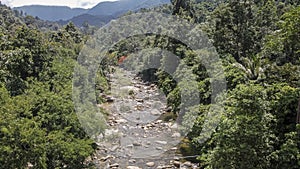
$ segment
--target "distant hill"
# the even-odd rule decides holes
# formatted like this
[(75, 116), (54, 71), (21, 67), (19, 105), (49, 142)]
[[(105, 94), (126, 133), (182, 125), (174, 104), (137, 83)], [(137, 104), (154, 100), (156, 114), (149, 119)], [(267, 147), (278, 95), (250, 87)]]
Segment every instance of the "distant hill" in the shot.
[(38, 17), (44, 20), (53, 21), (57, 21), (62, 24), (67, 23), (71, 21), (78, 26), (82, 26), (83, 23), (87, 23), (91, 25), (97, 26), (101, 26), (106, 23), (113, 19), (117, 18), (119, 16), (124, 14), (129, 11), (137, 11), (143, 8), (150, 8), (165, 4), (170, 4), (170, 0), (120, 0), (112, 2), (110, 1), (105, 2), (101, 2), (92, 8), (91, 9), (73, 8), (62, 6), (49, 6), (35, 5), (18, 7), (14, 9), (35, 17)]
[(149, 8), (157, 6), (164, 4), (169, 4), (170, 2), (170, 0), (118, 0), (120, 1), (108, 2), (101, 2), (97, 5), (89, 10), (87, 13), (93, 15), (117, 15), (125, 13), (128, 11), (136, 11), (143, 8)]
[(59, 24), (64, 25), (70, 22), (72, 22), (76, 25), (80, 27), (86, 23), (87, 23), (94, 26), (100, 27), (104, 25), (113, 19), (115, 19), (115, 17), (110, 15), (106, 16), (104, 15), (100, 16), (96, 16), (88, 14), (83, 14), (78, 16), (71, 18), (73, 19), (67, 20), (62, 20), (58, 21)]
[(102, 27), (102, 20), (105, 24), (107, 23), (111, 20), (116, 18), (124, 14), (129, 11), (137, 11), (143, 8), (151, 8), (159, 6), (165, 4), (171, 4), (170, 0), (118, 0), (120, 1), (108, 2), (101, 2), (94, 7), (87, 11), (87, 14), (88, 14), (95, 17), (87, 17), (88, 15), (84, 15), (79, 17), (75, 17), (69, 20), (70, 21), (74, 22), (77, 26), (82, 26), (82, 23), (88, 23), (91, 25), (97, 26), (101, 25)]
[(33, 5), (29, 5), (31, 6), (27, 6), (17, 7), (13, 9), (15, 10), (22, 11), (28, 15), (31, 15), (35, 17), (37, 16), (38, 17), (41, 19), (50, 21), (67, 20), (68, 20), (76, 16), (86, 13), (88, 10), (81, 8), (72, 8), (65, 6), (53, 6)]

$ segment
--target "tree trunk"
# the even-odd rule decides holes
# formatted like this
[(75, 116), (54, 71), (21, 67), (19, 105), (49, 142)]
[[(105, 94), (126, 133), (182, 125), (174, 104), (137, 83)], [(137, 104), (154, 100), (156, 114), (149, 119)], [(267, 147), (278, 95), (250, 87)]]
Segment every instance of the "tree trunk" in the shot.
[(300, 98), (299, 100), (298, 107), (297, 116), (296, 123), (299, 124), (300, 124)]

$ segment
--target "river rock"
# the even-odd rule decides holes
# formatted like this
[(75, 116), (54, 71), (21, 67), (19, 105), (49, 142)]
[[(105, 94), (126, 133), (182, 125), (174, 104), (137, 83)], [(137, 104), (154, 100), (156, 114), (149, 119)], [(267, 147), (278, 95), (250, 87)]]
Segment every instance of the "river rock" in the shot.
[(130, 144), (125, 147), (129, 148), (133, 148), (135, 146), (132, 144)]
[(114, 102), (115, 98), (111, 96), (106, 96), (105, 99), (107, 102)]
[(155, 143), (165, 145), (168, 143), (165, 141), (155, 141)]
[(133, 159), (131, 159), (127, 162), (131, 163), (135, 163), (137, 161)]
[(154, 162), (149, 162), (145, 164), (149, 167), (151, 167), (155, 166), (155, 163)]
[(156, 147), (157, 150), (162, 150), (164, 148), (160, 147)]
[(181, 134), (177, 132), (178, 133), (174, 133), (171, 137), (173, 138), (177, 138), (181, 137)]
[(127, 123), (127, 120), (123, 119), (119, 119), (114, 121), (119, 124), (126, 123)]
[(110, 169), (111, 168), (119, 167), (119, 164), (117, 163), (110, 165)]
[(176, 147), (174, 147), (169, 150), (173, 150), (175, 151), (179, 148)]
[(143, 103), (145, 101), (142, 99), (136, 99), (137, 102)]
[(164, 111), (169, 112), (171, 112), (172, 108), (170, 107), (166, 107), (164, 110)]
[(178, 161), (174, 161), (173, 164), (175, 167), (180, 167), (181, 165), (182, 164)]
[(142, 144), (136, 141), (134, 141), (133, 144), (133, 146), (142, 146)]
[(109, 150), (113, 152), (117, 150), (119, 146), (117, 145), (116, 145)]
[(127, 166), (127, 169), (142, 169), (136, 166)]
[(192, 167), (192, 163), (189, 161), (187, 161), (183, 163), (183, 165), (188, 167)]

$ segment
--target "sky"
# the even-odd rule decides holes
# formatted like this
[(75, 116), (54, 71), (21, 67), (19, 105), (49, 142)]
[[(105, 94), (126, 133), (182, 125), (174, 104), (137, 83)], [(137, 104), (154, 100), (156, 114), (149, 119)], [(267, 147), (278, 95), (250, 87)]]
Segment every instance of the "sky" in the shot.
[(2, 4), (5, 4), (11, 7), (17, 7), (27, 5), (47, 5), (64, 6), (68, 6), (72, 8), (78, 8), (76, 7), (85, 8), (90, 8), (94, 6), (100, 2), (107, 1), (117, 1), (115, 0), (0, 0)]

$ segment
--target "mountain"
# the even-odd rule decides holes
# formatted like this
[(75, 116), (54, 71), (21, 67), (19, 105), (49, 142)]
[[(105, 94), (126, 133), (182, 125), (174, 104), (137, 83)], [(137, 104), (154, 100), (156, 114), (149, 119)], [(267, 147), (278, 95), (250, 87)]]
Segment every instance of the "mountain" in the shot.
[(83, 14), (78, 16), (71, 18), (73, 19), (67, 20), (62, 20), (58, 21), (59, 24), (64, 25), (70, 22), (72, 22), (77, 26), (82, 26), (87, 23), (94, 26), (100, 27), (104, 25), (113, 19), (115, 19), (115, 17), (110, 15), (95, 16), (93, 15), (87, 14)]
[(146, 0), (146, 1), (136, 6), (134, 10), (138, 10), (144, 8), (151, 8), (165, 4), (169, 4), (172, 2), (169, 0)]
[(101, 15), (105, 14), (110, 15), (115, 15), (113, 14), (118, 13), (121, 11), (127, 11), (135, 9), (136, 6), (141, 3), (145, 2), (147, 0), (119, 0), (121, 1), (109, 2), (102, 2), (97, 5), (88, 11), (89, 14), (96, 15)]
[[(108, 23), (110, 20), (115, 19), (129, 11), (137, 11), (143, 8), (152, 8), (160, 5), (167, 4), (171, 4), (170, 0), (118, 0), (120, 1), (108, 2), (101, 2), (94, 7), (87, 11), (87, 13), (83, 15), (75, 17), (69, 20), (70, 21), (74, 22), (77, 26), (82, 26), (83, 23), (87, 23), (91, 25), (98, 26)], [(87, 17), (88, 15), (92, 16), (94, 17)]]
[(169, 4), (170, 2), (170, 0), (118, 0), (120, 1), (108, 2), (101, 2), (97, 5), (89, 10), (87, 13), (93, 15), (118, 15), (126, 13), (128, 11), (136, 11), (143, 8), (149, 8), (157, 6), (164, 4)]
[(72, 8), (65, 6), (52, 6), (34, 5), (30, 5), (28, 6), (17, 7), (13, 9), (15, 10), (22, 11), (22, 12), (27, 14), (28, 15), (36, 16), (40, 18), (41, 19), (50, 21), (67, 20), (68, 20), (76, 16), (83, 14), (87, 12), (87, 10), (82, 8)]
[(112, 1), (101, 2), (92, 8), (91, 9), (73, 8), (68, 7), (64, 6), (49, 6), (35, 5), (25, 6), (14, 8), (15, 10), (22, 11), (28, 15), (36, 16), (44, 20), (53, 21), (57, 21), (62, 24), (67, 23), (71, 21), (77, 25), (77, 26), (81, 26), (85, 23), (96, 26), (101, 26), (106, 23), (107, 23), (111, 20), (116, 18), (124, 14), (129, 11), (137, 11), (143, 8), (150, 8), (165, 4), (170, 4), (170, 0), (121, 0), (117, 1), (110, 2)]

